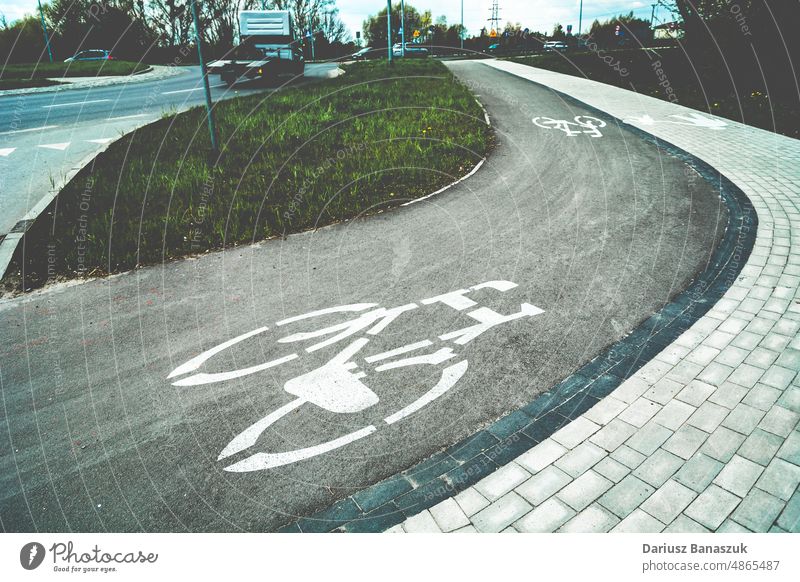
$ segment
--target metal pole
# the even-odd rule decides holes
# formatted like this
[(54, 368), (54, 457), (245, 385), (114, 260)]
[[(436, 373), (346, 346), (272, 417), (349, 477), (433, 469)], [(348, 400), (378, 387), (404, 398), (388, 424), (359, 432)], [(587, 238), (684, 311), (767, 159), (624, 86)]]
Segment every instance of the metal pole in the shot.
[(578, 35), (580, 35), (582, 31), (582, 16), (583, 0), (580, 0), (579, 15), (579, 20)]
[(461, 0), (461, 18), (460, 41), (460, 48), (463, 52), (464, 46), (464, 2), (465, 1)]
[(404, 0), (401, 0), (400, 9), (400, 21), (401, 43), (401, 56), (404, 57), (405, 55), (405, 34), (404, 11)]
[(315, 61), (315, 42), (314, 33), (313, 12), (309, 10), (308, 19), (308, 32), (310, 35), (311, 47), (312, 57), (312, 61)]
[(391, 16), (391, 0), (387, 0), (387, 34), (388, 52), (388, 56), (389, 64), (392, 64), (392, 39)]
[(198, 55), (200, 63), (202, 79), (203, 79), (207, 114), (207, 120), (210, 134), (210, 138), (213, 151), (217, 154), (219, 153), (215, 124), (214, 123), (211, 97), (207, 71), (205, 65), (202, 53), (200, 28), (199, 27), (199, 20), (196, 7), (196, 0), (191, 0), (191, 7), (195, 30)]
[(39, 0), (38, 5), (40, 14), (41, 22), (43, 29), (44, 38), (49, 57), (50, 62), (53, 63), (53, 57), (49, 41), (46, 24), (40, 0)]

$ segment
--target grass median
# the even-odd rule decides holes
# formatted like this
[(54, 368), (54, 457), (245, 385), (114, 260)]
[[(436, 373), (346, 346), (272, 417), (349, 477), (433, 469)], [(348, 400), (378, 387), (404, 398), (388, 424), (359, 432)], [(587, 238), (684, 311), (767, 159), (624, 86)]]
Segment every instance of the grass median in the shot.
[(57, 79), (72, 77), (125, 76), (142, 72), (148, 69), (149, 65), (142, 63), (113, 60), (101, 60), (97, 61), (81, 61), (71, 62), (10, 64), (0, 69), (0, 90), (47, 86), (58, 84)]
[(64, 188), (52, 205), (33, 224), (18, 247), (4, 280), (6, 290), (35, 288), (52, 279), (112, 273), (183, 256), (297, 232), (371, 213), (427, 194), (466, 174), (486, 154), (492, 135), (472, 94), (438, 61), (408, 60), (389, 65), (384, 60), (347, 65), (345, 76), (217, 103), (214, 110), (223, 153), (218, 161), (211, 154), (204, 109), (198, 108), (154, 123), (120, 139), (85, 168)]

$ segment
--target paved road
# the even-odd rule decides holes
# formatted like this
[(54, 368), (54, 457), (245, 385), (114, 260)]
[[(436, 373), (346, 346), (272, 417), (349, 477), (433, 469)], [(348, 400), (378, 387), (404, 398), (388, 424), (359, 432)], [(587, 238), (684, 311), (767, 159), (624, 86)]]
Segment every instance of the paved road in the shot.
[[(654, 312), (704, 267), (726, 216), (714, 191), (679, 162), (612, 122), (601, 128), (564, 126), (577, 134), (533, 125), (533, 115), (568, 120), (592, 114), (531, 83), (473, 61), (448, 65), (481, 96), (498, 133), (497, 148), (475, 176), (431, 199), (364, 220), (75, 286), (61, 288), (0, 304), (0, 351), (3, 410), (0, 431), (0, 521), (4, 530), (254, 530), (271, 530), (409, 466), (534, 398)], [(351, 309), (297, 318), (336, 305)]]
[[(65, 89), (52, 92), (15, 95), (0, 97), (0, 235), (8, 233), (14, 226), (52, 187), (52, 180), (64, 175), (77, 163), (103, 148), (110, 141), (167, 113), (178, 111), (204, 104), (204, 99), (198, 67), (183, 67), (183, 74), (156, 80), (87, 89)], [(215, 76), (210, 78), (213, 101), (265, 90), (252, 82), (242, 81), (230, 90)], [(306, 68), (308, 78), (319, 77), (336, 68), (337, 64), (309, 64)]]

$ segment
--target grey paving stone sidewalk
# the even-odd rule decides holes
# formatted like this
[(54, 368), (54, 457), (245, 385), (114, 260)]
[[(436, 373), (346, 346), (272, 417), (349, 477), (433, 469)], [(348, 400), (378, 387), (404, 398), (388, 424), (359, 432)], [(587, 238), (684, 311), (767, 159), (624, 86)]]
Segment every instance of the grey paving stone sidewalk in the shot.
[(800, 532), (800, 294), (800, 141), (726, 120), (720, 129), (675, 122), (696, 112), (680, 106), (588, 80), (501, 61), (487, 61), (488, 65), (547, 86), (618, 118), (688, 152), (720, 171), (746, 194), (759, 216), (756, 242), (749, 259), (723, 298), (690, 329), (597, 405), (541, 443), (461, 493), (387, 531), (522, 532)]

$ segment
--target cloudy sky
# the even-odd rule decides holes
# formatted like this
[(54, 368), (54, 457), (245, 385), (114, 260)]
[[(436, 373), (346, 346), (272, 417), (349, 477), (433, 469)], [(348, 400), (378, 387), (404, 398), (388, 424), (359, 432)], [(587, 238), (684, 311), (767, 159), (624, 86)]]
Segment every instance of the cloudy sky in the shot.
[[(499, 0), (503, 25), (506, 21), (519, 22), (525, 27), (544, 32), (551, 31), (555, 23), (572, 24), (576, 32), (578, 25), (578, 0)], [(649, 19), (652, 1), (584, 0), (584, 26), (588, 26), (594, 18), (602, 19), (633, 10), (636, 15)], [(385, 0), (337, 0), (341, 17), (353, 35), (367, 16), (376, 12), (385, 5)], [(485, 24), (490, 14), (491, 0), (464, 0), (464, 22), (470, 33), (477, 33)], [(449, 23), (459, 23), (461, 0), (406, 0), (419, 10), (431, 9), (435, 16), (445, 15)], [(37, 0), (0, 0), (0, 12), (10, 22), (22, 16), (36, 12)], [(667, 17), (662, 8), (662, 18)]]

